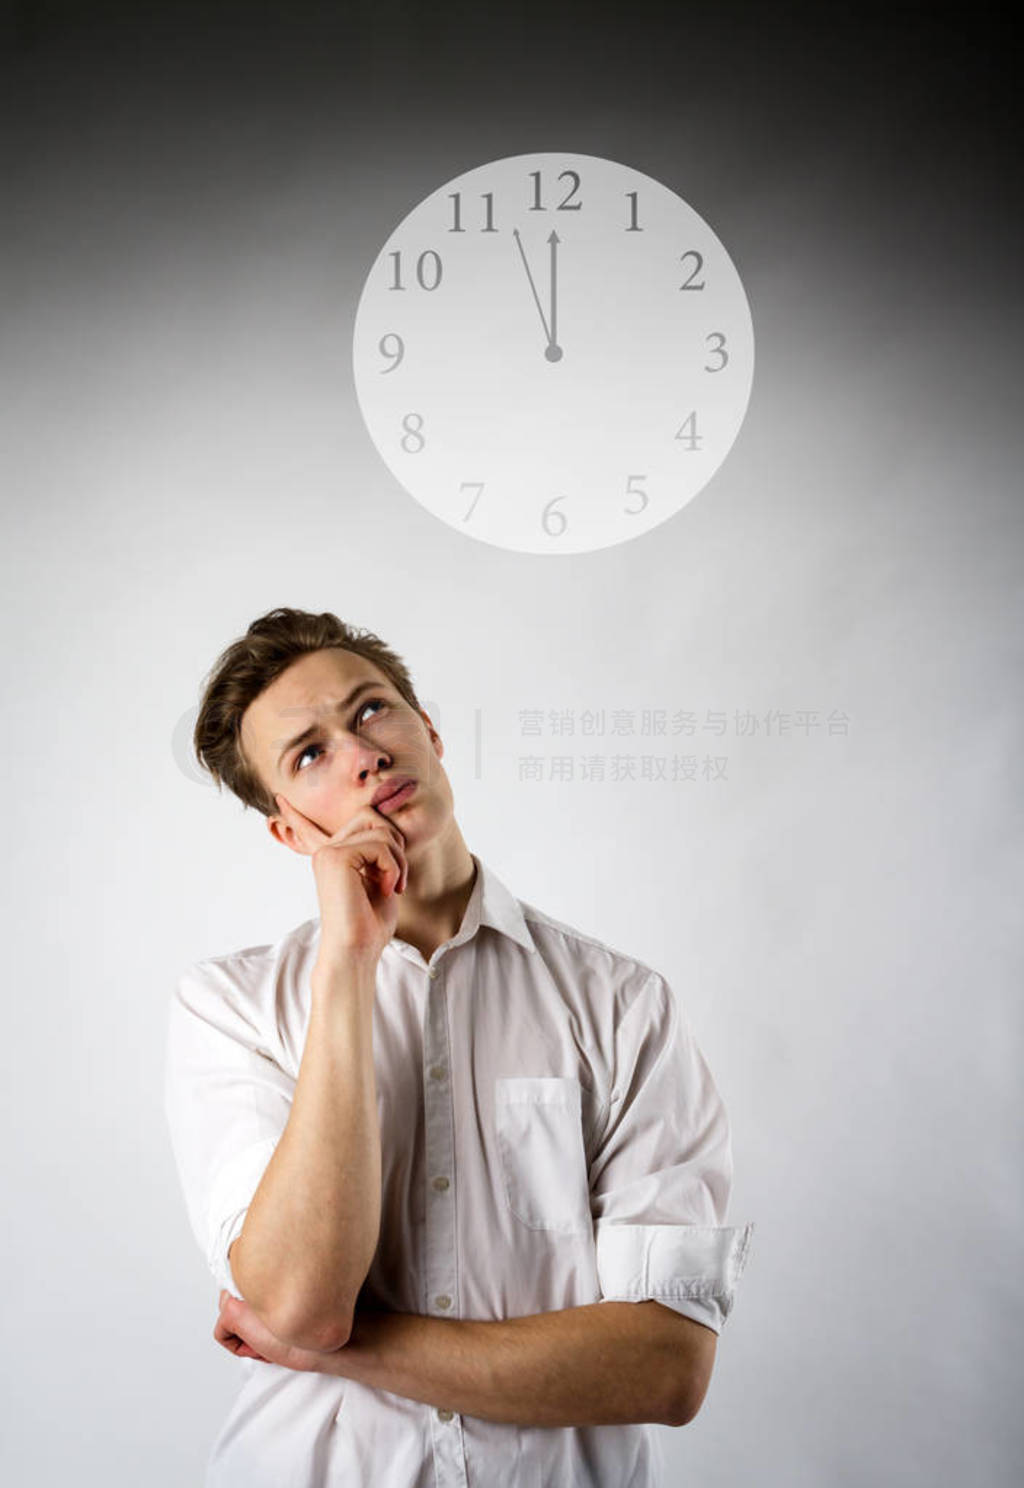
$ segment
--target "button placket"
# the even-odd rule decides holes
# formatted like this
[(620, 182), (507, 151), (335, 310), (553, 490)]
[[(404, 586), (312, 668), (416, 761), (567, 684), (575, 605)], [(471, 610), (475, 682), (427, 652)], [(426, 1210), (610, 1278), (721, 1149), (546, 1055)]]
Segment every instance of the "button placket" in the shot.
[[(424, 1081), (425, 1111), (425, 1155), (428, 1192), (426, 1218), (427, 1296), (432, 1299), (431, 1310), (454, 1311), (453, 1300), (457, 1295), (454, 1169), (454, 1118), (450, 1080), (433, 1077)], [(445, 984), (436, 967), (431, 967), (432, 977), (427, 989), (425, 1012), (424, 1051), (429, 1070), (448, 1070), (447, 998)]]
[(435, 1478), (438, 1488), (468, 1488), (462, 1421), (461, 1416), (447, 1408), (442, 1407), (431, 1410), (430, 1416)]
[(465, 1457), (462, 1419), (460, 1415), (445, 1407), (432, 1409), (430, 1415), (435, 1477), (438, 1488), (469, 1488)]
[[(437, 966), (428, 967), (424, 1023), (425, 1180), (428, 1186), (425, 1226), (425, 1288), (429, 1315), (458, 1316), (457, 1241), (455, 1220), (454, 1115), (449, 1067), (446, 982)], [(461, 1416), (445, 1407), (430, 1412), (436, 1480), (447, 1488), (466, 1488), (467, 1480)]]

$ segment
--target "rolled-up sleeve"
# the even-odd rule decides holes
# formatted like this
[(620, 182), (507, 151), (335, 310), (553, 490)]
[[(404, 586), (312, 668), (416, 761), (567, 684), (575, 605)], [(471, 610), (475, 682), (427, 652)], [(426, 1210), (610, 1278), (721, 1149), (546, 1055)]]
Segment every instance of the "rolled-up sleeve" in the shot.
[(726, 1110), (688, 1021), (665, 979), (653, 971), (627, 1011), (616, 1033), (613, 1080), (606, 1106), (597, 1120), (589, 1166), (591, 1202), (601, 1300), (655, 1300), (719, 1333), (733, 1306), (738, 1283), (747, 1261), (755, 1225), (727, 1226), (725, 1220), (732, 1181), (731, 1138)]
[(229, 1247), (241, 1232), (247, 1209), (288, 1121), (295, 1082), (278, 1064), (223, 964), (212, 961), (195, 963), (178, 980), (170, 1003), (166, 1045), (164, 1103), (173, 1151), (192, 1230), (217, 1285), (241, 1296), (227, 1260)]

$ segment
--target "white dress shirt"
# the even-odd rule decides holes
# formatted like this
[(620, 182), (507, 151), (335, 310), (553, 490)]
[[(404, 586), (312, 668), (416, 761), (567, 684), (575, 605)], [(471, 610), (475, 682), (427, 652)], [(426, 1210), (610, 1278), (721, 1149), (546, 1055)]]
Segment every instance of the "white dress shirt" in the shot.
[[(477, 873), (461, 926), (429, 959), (396, 935), (386, 946), (377, 967), (373, 1042), (382, 1152), (382, 1211), (378, 1246), (360, 1297), (362, 1305), (444, 1318), (499, 1320), (598, 1302), (653, 1299), (719, 1332), (732, 1306), (755, 1226), (723, 1227), (733, 1172), (727, 1113), (685, 1014), (661, 974), (515, 898), (475, 853)], [(210, 1453), (206, 1488), (496, 1488), (648, 1488), (662, 1481), (659, 1435), (642, 1423), (556, 1428), (500, 1423), (435, 1407), (348, 1380), (242, 1358), (240, 1391)], [(308, 1024), (320, 921), (312, 919), (270, 944), (196, 962), (180, 977), (170, 1004), (164, 1106), (191, 1226), (216, 1283), (240, 1297), (226, 1255), (288, 1119)]]

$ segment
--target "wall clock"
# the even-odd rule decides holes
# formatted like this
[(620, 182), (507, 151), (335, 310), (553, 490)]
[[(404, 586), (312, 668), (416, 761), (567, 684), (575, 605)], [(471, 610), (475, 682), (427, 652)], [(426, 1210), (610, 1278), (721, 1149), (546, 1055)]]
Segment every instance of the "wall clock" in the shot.
[(557, 555), (597, 550), (632, 539), (665, 523), (704, 488), (730, 451), (745, 417), (753, 376), (754, 338), (749, 306), (738, 272), (718, 237), (696, 211), (670, 188), (635, 168), (592, 155), (546, 152), (492, 160), (448, 181), (413, 208), (385, 241), (368, 274), (357, 308), (353, 344), (354, 383), (363, 418), (384, 462), (406, 491), (443, 522), (468, 537), (512, 550)]

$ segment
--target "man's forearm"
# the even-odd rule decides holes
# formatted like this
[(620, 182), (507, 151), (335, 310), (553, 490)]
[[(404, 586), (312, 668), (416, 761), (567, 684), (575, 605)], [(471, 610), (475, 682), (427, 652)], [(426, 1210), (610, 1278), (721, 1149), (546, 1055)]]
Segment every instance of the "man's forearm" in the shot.
[(315, 970), (308, 1031), (289, 1120), (250, 1205), (241, 1234), (230, 1249), (231, 1268), (243, 1296), (280, 1338), (309, 1349), (334, 1349), (346, 1339), (356, 1299), (377, 1245), (381, 1207), (381, 1150), (373, 1054), (374, 965), (355, 961), (343, 969)]
[(499, 1321), (444, 1319), (411, 1314), (357, 1312), (348, 1345), (325, 1357), (329, 1372), (442, 1408), (500, 1422), (542, 1426), (570, 1426), (648, 1422), (679, 1425), (695, 1416), (709, 1383), (718, 1338), (713, 1331), (650, 1300), (641, 1302), (606, 1302)]

